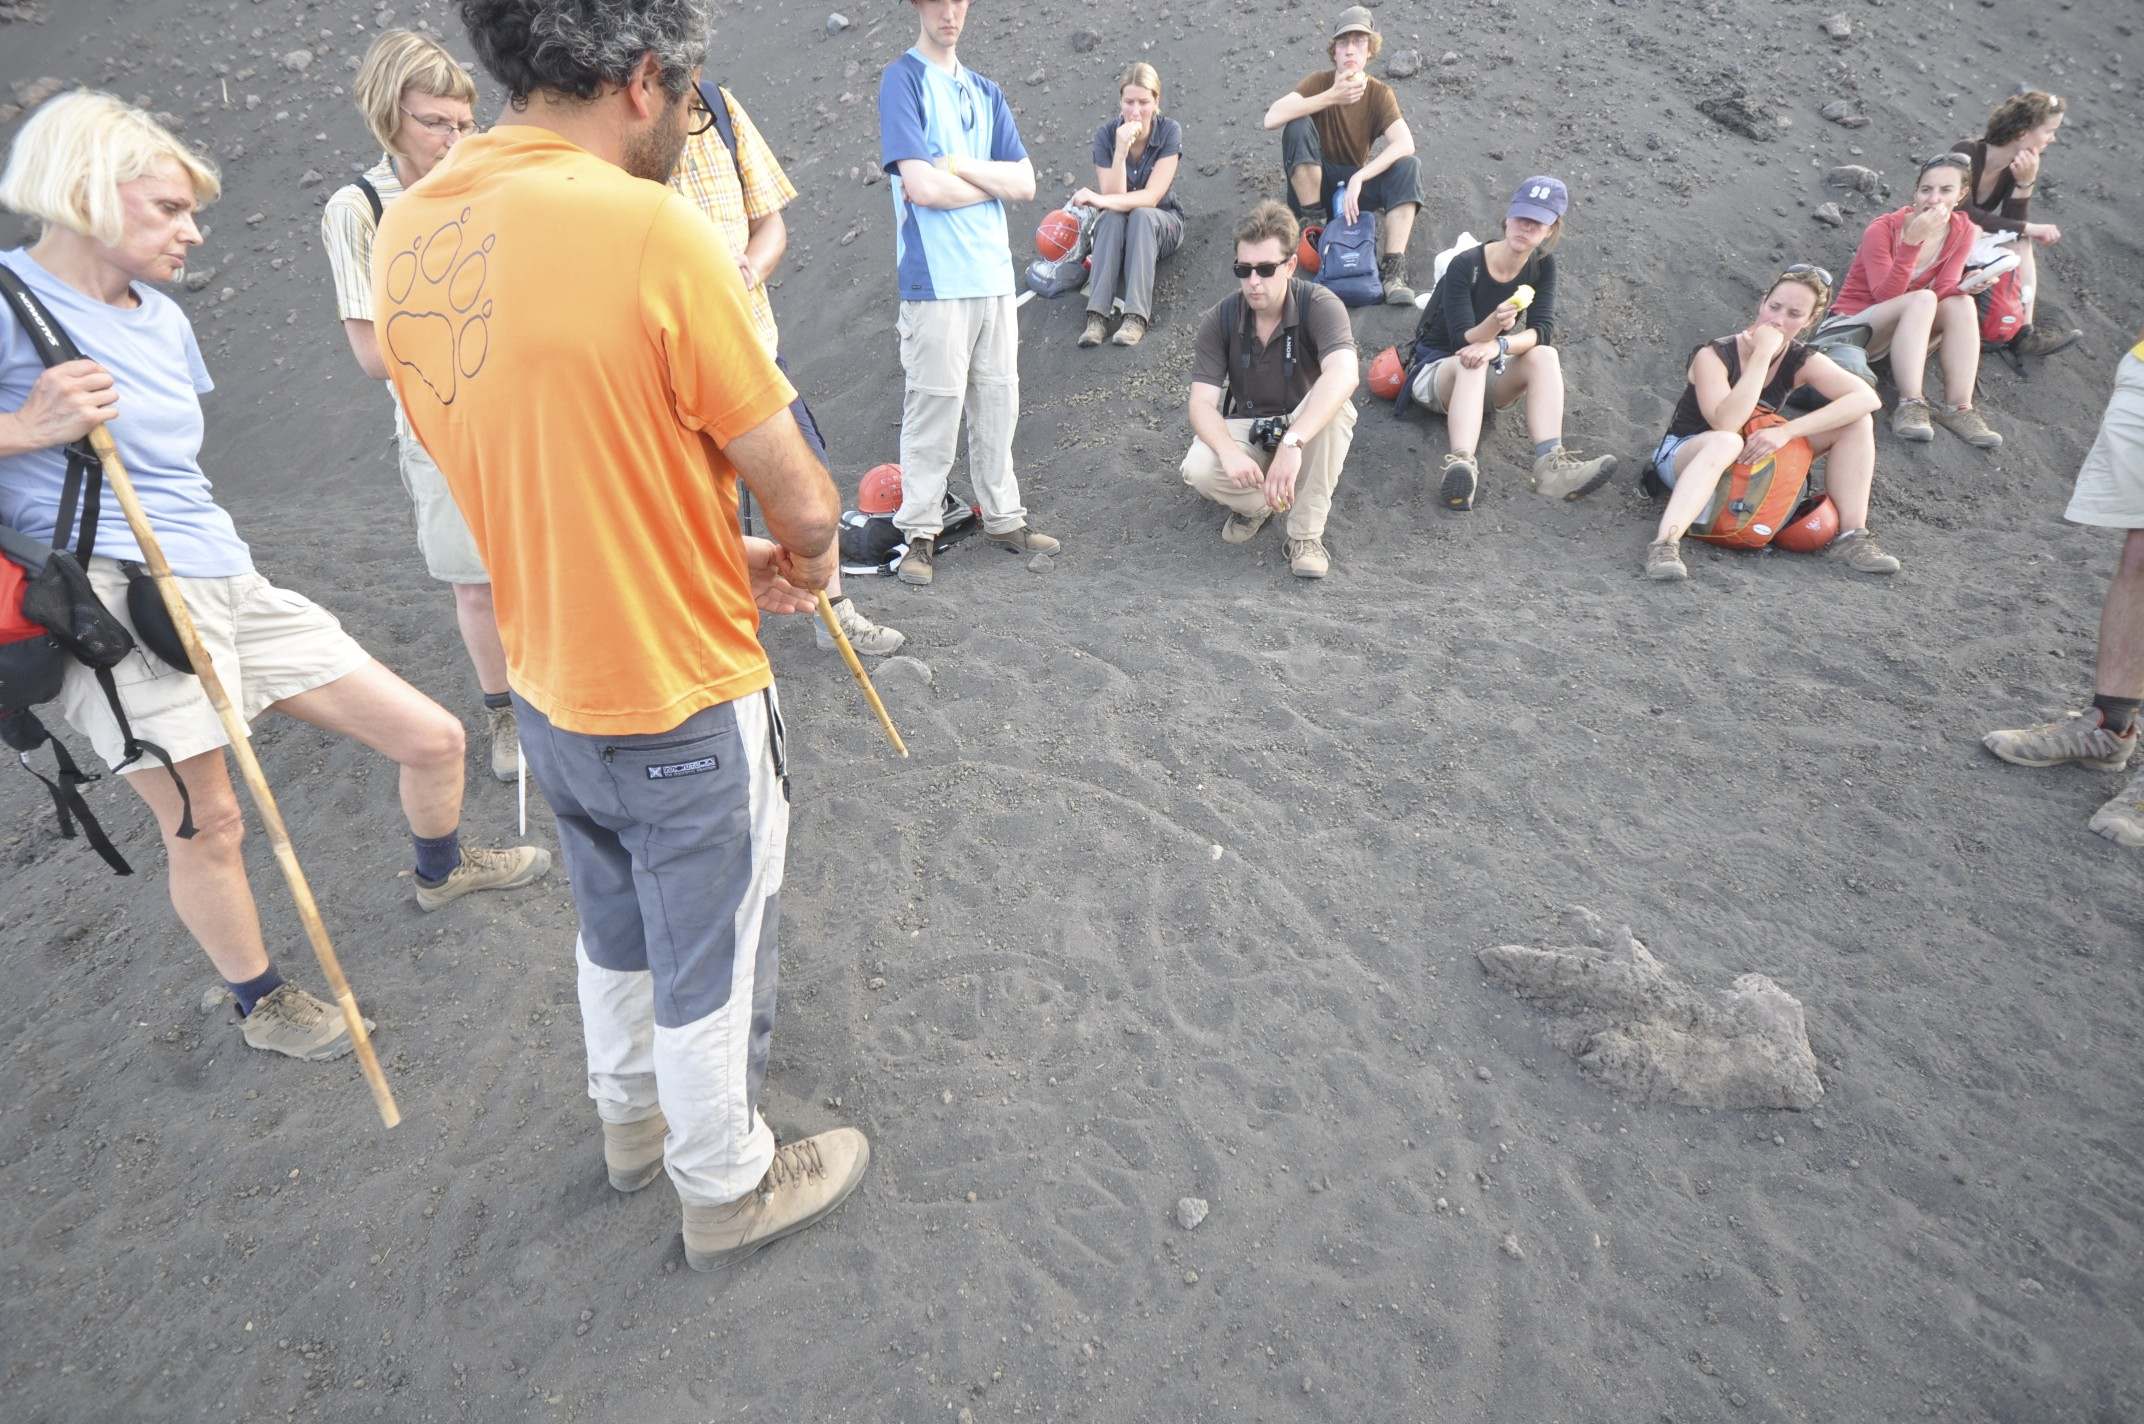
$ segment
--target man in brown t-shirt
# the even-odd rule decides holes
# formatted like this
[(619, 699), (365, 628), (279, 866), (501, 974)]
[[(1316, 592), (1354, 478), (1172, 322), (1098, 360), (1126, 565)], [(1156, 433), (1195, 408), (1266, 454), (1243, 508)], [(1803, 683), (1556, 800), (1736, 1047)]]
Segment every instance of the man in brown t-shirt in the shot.
[[(1325, 222), (1338, 194), (1344, 217), (1352, 222), (1365, 210), (1381, 213), (1379, 270), (1388, 304), (1411, 305), (1416, 296), (1406, 283), (1405, 257), (1415, 217), (1423, 201), (1414, 143), (1391, 86), (1365, 73), (1383, 43), (1367, 7), (1350, 6), (1338, 16), (1329, 49), (1334, 68), (1313, 74), (1271, 104), (1263, 120), (1265, 129), (1283, 129), (1283, 160), (1298, 221)], [(1380, 137), (1384, 146), (1373, 155), (1373, 146)]]
[(1225, 543), (1249, 542), (1275, 512), (1287, 512), (1286, 555), (1296, 577), (1324, 578), (1331, 564), (1321, 538), (1341, 469), (1352, 441), (1357, 414), (1351, 398), (1358, 381), (1356, 346), (1347, 309), (1333, 291), (1296, 278), (1297, 223), (1282, 204), (1269, 200), (1255, 207), (1237, 228), (1234, 267), (1240, 290), (1205, 313), (1198, 330), (1188, 414), (1196, 438), (1181, 467), (1185, 484), (1231, 511), (1220, 533)]

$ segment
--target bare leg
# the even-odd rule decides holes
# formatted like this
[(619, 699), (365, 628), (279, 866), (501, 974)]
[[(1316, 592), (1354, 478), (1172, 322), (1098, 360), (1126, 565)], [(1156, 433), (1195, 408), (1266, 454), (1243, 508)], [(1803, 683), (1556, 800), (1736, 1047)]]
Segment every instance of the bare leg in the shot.
[(1702, 511), (1744, 443), (1741, 436), (1713, 430), (1687, 440), (1677, 449), (1673, 458), (1675, 481), (1668, 504), (1656, 531), (1655, 540), (1679, 539)]
[[(1972, 406), (1981, 346), (1978, 309), (1972, 297), (1958, 295), (1941, 300), (1939, 305), (1933, 341), (1941, 361), (1946, 402), (1962, 408)], [(1893, 359), (1894, 375), (1898, 370), (1898, 363)]]
[(175, 834), (181, 818), (181, 799), (162, 767), (130, 772), (124, 778), (151, 808), (162, 832), (169, 864), (169, 894), (176, 913), (226, 982), (243, 983), (264, 973), (270, 965), (242, 854), (244, 819), (228, 776), (224, 751), (218, 749), (179, 761), (176, 768), (190, 796), (197, 835), (183, 840)]
[(1305, 209), (1318, 209), (1321, 204), (1323, 170), (1321, 165), (1301, 164), (1290, 170), (1289, 179), (1292, 194), (1298, 206)]
[(1530, 438), (1537, 443), (1561, 437), (1565, 392), (1559, 358), (1554, 347), (1536, 347), (1513, 359), (1506, 373), (1492, 378), (1488, 394), (1498, 409), (1507, 408), (1523, 395), (1527, 400), (1527, 418)]
[(2144, 530), (2130, 530), (2126, 537), (2119, 563), (2103, 605), (2099, 635), (2096, 692), (2114, 697), (2144, 698)]
[(2039, 244), (2021, 235), (2013, 245), (2020, 259), (2016, 274), (2024, 307), (2024, 321), (2029, 325), (2034, 319), (2037, 293), (2036, 249)]
[(400, 798), (413, 835), (428, 839), (443, 837), (458, 827), (463, 793), (464, 734), (460, 721), (375, 660), (334, 682), (274, 704), (274, 709), (340, 735), (348, 736), (394, 760), (400, 768)]
[(1385, 253), (1404, 252), (1407, 248), (1419, 208), (1418, 204), (1406, 203), (1387, 210), (1382, 219), (1382, 248)]
[(1481, 429), (1489, 375), (1487, 365), (1470, 369), (1455, 359), (1444, 364), (1436, 373), (1440, 398), (1447, 412), (1448, 444), (1452, 452), (1471, 456), (1475, 452)]
[(1857, 314), (1857, 319), (1871, 327), (1869, 354), (1871, 361), (1889, 352), (1893, 374), (1901, 399), (1924, 400), (1925, 366), (1938, 305), (1934, 292), (1923, 289), (1876, 304)]
[(508, 692), (507, 663), (496, 622), (491, 584), (452, 584), (459, 628), (482, 692), (489, 696)]
[(1841, 534), (1866, 527), (1875, 463), (1875, 437), (1872, 417), (1864, 416), (1849, 425), (1807, 437), (1817, 456), (1828, 457), (1826, 487), (1839, 516)]

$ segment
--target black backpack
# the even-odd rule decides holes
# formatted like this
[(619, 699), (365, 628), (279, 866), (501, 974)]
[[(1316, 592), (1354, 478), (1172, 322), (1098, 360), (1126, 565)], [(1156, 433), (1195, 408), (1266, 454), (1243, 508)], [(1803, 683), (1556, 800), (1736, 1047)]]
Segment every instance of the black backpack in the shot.
[[(0, 643), (0, 740), (17, 752), (20, 764), (44, 785), (53, 802), (62, 838), (73, 838), (78, 821), (88, 842), (118, 875), (133, 873), (84, 802), (78, 788), (99, 778), (84, 772), (31, 709), (58, 695), (70, 657), (92, 668), (125, 741), (121, 771), (147, 754), (162, 764), (179, 790), (183, 812), (177, 834), (186, 839), (195, 835), (188, 792), (164, 748), (136, 737), (118, 696), (112, 669), (136, 647), (135, 639), (94, 593), (85, 571), (94, 548), (102, 494), (102, 463), (84, 440), (69, 444), (60, 505), (50, 546), (0, 525), (0, 555), (20, 570), (20, 577), (0, 581), (18, 605), (0, 609), (0, 624), (29, 634)], [(48, 368), (83, 358), (71, 339), (14, 273), (0, 265), (0, 296)], [(191, 671), (154, 584), (138, 564), (126, 563), (129, 609), (150, 648), (180, 671)], [(49, 744), (54, 749), (55, 777), (47, 777), (30, 766), (30, 754)], [(71, 553), (66, 544), (79, 525), (79, 536)]]

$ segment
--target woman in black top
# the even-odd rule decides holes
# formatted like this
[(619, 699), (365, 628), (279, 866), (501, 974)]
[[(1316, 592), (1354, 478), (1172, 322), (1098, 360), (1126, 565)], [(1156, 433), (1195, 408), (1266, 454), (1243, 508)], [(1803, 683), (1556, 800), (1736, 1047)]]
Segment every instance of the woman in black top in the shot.
[(1953, 146), (1970, 160), (1965, 202), (1959, 205), (1983, 231), (2017, 233), (2013, 248), (2019, 258), (2016, 274), (2026, 327), (2016, 338), (2016, 349), (2024, 355), (2045, 355), (2065, 348), (2082, 337), (2081, 330), (2060, 327), (2040, 328), (2034, 325), (2037, 281), (2035, 253), (2037, 246), (2058, 244), (2062, 235), (2057, 225), (2029, 221), (2029, 201), (2036, 187), (2045, 150), (2055, 142), (2066, 112), (2063, 100), (2046, 92), (2030, 90), (2012, 94), (1991, 110), (1984, 137)]
[[(1615, 456), (1578, 460), (1561, 443), (1565, 393), (1558, 355), (1552, 344), (1556, 278), (1555, 249), (1568, 203), (1567, 188), (1558, 178), (1541, 176), (1526, 179), (1511, 199), (1501, 240), (1455, 254), (1432, 292), (1420, 322), (1397, 408), (1419, 403), (1447, 417), (1449, 452), (1443, 457), (1440, 497), (1450, 509), (1471, 510), (1479, 478), (1475, 449), (1488, 402), (1501, 409), (1526, 396), (1528, 427), (1534, 443), (1533, 482), (1538, 493), (1576, 500), (1605, 483), (1614, 472)], [(1512, 305), (1521, 288), (1532, 288), (1530, 305)]]
[[(1766, 293), (1749, 327), (1699, 348), (1689, 361), (1687, 386), (1653, 458), (1655, 472), (1673, 490), (1646, 559), (1646, 574), (1655, 580), (1680, 580), (1689, 576), (1678, 549), (1682, 533), (1708, 513), (1722, 478), (1732, 464), (1754, 462), (1800, 436), (1820, 458), (1828, 455), (1826, 487), (1839, 516), (1840, 533), (1824, 553), (1865, 574), (1895, 573), (1900, 561), (1882, 550), (1866, 526), (1875, 455), (1873, 415), (1882, 404), (1874, 389), (1798, 339), (1819, 322), (1830, 301), (1830, 274), (1805, 265), (1780, 274)], [(1783, 414), (1788, 394), (1802, 386), (1813, 387), (1826, 403), (1781, 425), (1769, 426), (1745, 437), (1741, 431), (1760, 407)]]
[(1097, 129), (1093, 146), (1096, 186), (1075, 191), (1072, 202), (1103, 210), (1092, 241), (1089, 313), (1078, 344), (1085, 348), (1101, 344), (1113, 309), (1122, 309), (1123, 319), (1112, 341), (1119, 346), (1137, 346), (1151, 321), (1156, 266), (1180, 245), (1185, 225), (1173, 187), (1183, 148), (1180, 124), (1160, 114), (1161, 80), (1153, 65), (1135, 61), (1120, 77), (1120, 113)]

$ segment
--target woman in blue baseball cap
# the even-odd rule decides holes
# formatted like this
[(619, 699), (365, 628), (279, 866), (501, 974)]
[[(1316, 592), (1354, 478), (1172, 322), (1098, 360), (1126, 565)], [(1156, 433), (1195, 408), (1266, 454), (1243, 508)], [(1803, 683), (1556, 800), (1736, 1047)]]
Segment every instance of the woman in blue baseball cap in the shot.
[(1532, 480), (1536, 491), (1551, 498), (1577, 499), (1607, 483), (1617, 464), (1612, 454), (1580, 460), (1561, 441), (1566, 388), (1553, 344), (1557, 246), (1569, 201), (1566, 185), (1554, 176), (1528, 177), (1512, 195), (1500, 239), (1455, 254), (1430, 295), (1416, 333), (1406, 379), (1396, 403), (1400, 411), (1417, 402), (1447, 418), (1449, 452), (1443, 457), (1440, 498), (1451, 510), (1471, 510), (1480, 477), (1475, 450), (1488, 402), (1501, 409), (1525, 397), (1534, 453)]

